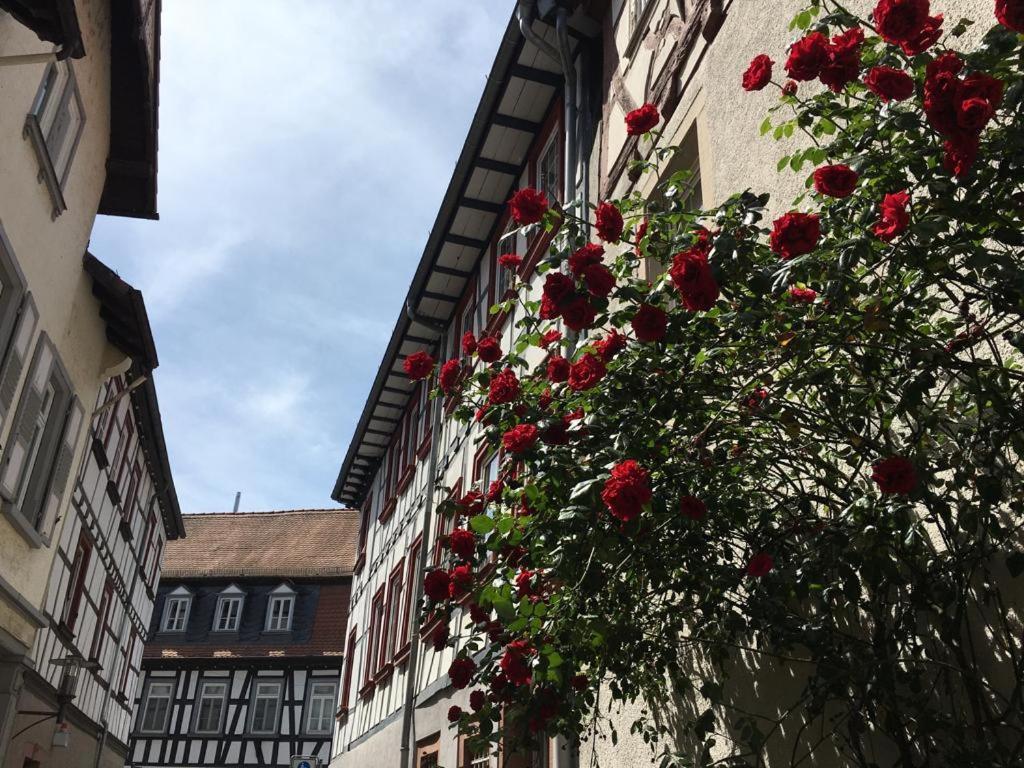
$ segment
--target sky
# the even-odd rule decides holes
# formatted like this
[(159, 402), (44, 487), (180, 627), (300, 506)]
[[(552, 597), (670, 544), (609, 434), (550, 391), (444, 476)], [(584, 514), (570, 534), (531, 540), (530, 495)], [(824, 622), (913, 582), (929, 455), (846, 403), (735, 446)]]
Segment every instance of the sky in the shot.
[(334, 0), (173, 0), (163, 3), (159, 142), (158, 223), (99, 216), (89, 249), (144, 294), (160, 360), (155, 379), (177, 493), (183, 513), (229, 511), (239, 490), (242, 510), (330, 507), (332, 487), (463, 143), (514, 3), (497, 0), (456, 0), (345, 2)]

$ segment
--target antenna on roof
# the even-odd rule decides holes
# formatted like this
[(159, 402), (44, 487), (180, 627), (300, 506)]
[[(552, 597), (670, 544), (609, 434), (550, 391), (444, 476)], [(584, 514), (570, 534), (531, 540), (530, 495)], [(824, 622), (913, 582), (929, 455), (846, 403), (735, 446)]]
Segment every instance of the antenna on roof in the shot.
[(235, 497), (234, 504), (233, 513), (237, 513), (240, 505), (241, 491), (237, 491)]

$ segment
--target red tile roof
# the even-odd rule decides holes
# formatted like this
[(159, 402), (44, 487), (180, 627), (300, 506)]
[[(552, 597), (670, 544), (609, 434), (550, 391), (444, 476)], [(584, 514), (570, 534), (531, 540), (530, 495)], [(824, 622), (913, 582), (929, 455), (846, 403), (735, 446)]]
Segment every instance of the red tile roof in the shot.
[(355, 563), (359, 525), (359, 511), (336, 508), (332, 509), (198, 514), (183, 515), (186, 538), (167, 542), (161, 576), (168, 579), (257, 577), (272, 576), (295, 577), (342, 576), (351, 574)]

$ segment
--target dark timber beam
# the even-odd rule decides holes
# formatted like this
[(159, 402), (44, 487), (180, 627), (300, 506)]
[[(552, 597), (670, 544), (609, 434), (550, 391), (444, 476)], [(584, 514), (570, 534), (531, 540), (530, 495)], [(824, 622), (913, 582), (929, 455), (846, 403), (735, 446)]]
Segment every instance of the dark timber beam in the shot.
[(448, 243), (474, 248), (481, 249), (487, 245), (487, 241), (481, 239), (468, 237), (455, 234), (449, 233), (445, 235), (444, 240)]
[(529, 133), (537, 133), (541, 127), (540, 123), (500, 113), (496, 113), (492, 119), (492, 124), (498, 126)]
[(485, 201), (474, 198), (463, 197), (459, 202), (459, 206), (473, 209), (487, 213), (494, 214), (499, 214), (504, 210), (505, 204), (500, 202)]
[(511, 163), (484, 157), (478, 157), (475, 162), (476, 167), (486, 170), (488, 170), (507, 175), (516, 176), (520, 173), (520, 166)]
[(509, 68), (509, 76), (534, 82), (551, 87), (560, 87), (563, 79), (561, 73), (541, 69), (517, 63)]

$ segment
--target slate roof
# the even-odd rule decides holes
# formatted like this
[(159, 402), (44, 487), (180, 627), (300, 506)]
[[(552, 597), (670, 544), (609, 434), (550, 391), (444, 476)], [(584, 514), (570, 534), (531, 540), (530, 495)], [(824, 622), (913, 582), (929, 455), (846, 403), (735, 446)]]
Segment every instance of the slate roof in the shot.
[(332, 509), (196, 514), (183, 515), (186, 539), (167, 542), (161, 579), (235, 578), (275, 576), (301, 578), (351, 575), (357, 554), (359, 517), (358, 510), (336, 508)]

